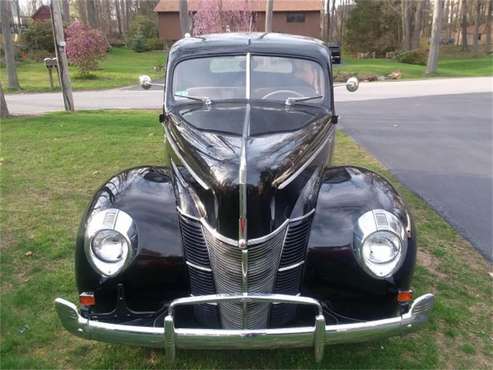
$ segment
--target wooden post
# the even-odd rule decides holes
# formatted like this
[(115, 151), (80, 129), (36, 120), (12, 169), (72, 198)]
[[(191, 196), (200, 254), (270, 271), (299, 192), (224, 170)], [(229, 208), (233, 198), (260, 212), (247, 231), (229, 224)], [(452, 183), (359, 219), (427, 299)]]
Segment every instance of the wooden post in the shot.
[(432, 31), (430, 48), (427, 62), (426, 73), (427, 74), (435, 73), (437, 69), (439, 52), (441, 31), (442, 15), (442, 0), (436, 0), (434, 5)]
[(265, 32), (272, 32), (272, 27), (273, 7), (273, 0), (266, 0), (265, 23)]
[(2, 86), (0, 81), (0, 118), (5, 118), (9, 116), (9, 113), (7, 105), (3, 91)]
[(71, 81), (69, 76), (67, 59), (65, 51), (65, 46), (63, 26), (61, 14), (61, 0), (51, 0), (51, 10), (53, 30), (55, 48), (58, 66), (58, 70), (60, 82), (60, 85), (62, 89), (65, 110), (73, 112), (74, 110), (74, 105), (71, 85)]
[(184, 37), (184, 36), (188, 31), (189, 33), (188, 4), (188, 0), (179, 0), (179, 18), (180, 22), (181, 36)]

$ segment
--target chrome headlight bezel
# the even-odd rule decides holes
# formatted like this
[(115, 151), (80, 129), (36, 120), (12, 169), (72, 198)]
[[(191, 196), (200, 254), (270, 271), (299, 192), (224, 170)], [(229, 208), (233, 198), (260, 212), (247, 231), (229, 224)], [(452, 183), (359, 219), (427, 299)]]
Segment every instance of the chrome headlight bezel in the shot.
[[(401, 267), (405, 259), (407, 252), (407, 235), (406, 230), (401, 221), (393, 214), (383, 209), (375, 209), (365, 213), (359, 217), (354, 231), (353, 252), (356, 259), (365, 272), (377, 279), (387, 279), (394, 275), (397, 270)], [(385, 240), (386, 245), (394, 248), (395, 256), (389, 258), (385, 261), (378, 261), (369, 257), (368, 249), (371, 242), (375, 242), (375, 239)]]
[[(84, 244), (84, 248), (87, 259), (90, 265), (100, 274), (105, 277), (111, 277), (116, 275), (126, 269), (134, 259), (137, 253), (138, 242), (136, 225), (130, 215), (123, 211), (115, 208), (110, 208), (94, 213), (87, 222)], [(101, 258), (94, 252), (93, 247), (94, 238), (102, 232), (113, 233), (125, 241), (120, 258), (114, 261), (111, 261)]]

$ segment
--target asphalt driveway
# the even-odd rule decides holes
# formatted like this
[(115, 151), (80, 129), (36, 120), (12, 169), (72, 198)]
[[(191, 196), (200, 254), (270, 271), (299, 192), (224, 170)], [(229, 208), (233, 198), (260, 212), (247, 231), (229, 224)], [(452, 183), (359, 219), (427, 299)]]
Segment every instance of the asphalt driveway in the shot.
[(493, 260), (492, 210), (493, 206), (493, 107), (493, 93), (478, 93), (474, 94), (433, 96), (353, 102), (349, 103), (341, 102), (336, 106), (341, 117), (341, 127), (374, 155), (405, 185), (421, 196), (437, 211), (444, 217), (489, 260)]

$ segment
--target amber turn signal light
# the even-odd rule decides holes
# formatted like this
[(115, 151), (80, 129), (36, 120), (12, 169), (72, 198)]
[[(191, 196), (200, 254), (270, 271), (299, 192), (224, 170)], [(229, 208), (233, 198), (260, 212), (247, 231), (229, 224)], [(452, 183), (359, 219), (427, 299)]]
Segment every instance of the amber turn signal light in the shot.
[(87, 292), (82, 292), (79, 297), (79, 301), (80, 305), (88, 306), (92, 306), (95, 305), (95, 297), (93, 293)]
[(397, 301), (400, 303), (405, 303), (409, 302), (413, 300), (413, 294), (412, 290), (409, 290), (405, 291), (399, 291), (397, 297)]

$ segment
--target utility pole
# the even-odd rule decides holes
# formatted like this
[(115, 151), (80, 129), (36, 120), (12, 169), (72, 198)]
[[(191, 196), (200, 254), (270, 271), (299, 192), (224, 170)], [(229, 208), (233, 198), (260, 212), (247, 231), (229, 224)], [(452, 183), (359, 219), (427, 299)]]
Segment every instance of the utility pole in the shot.
[(189, 32), (189, 26), (188, 5), (188, 0), (179, 0), (179, 17), (180, 23), (181, 35), (183, 38), (185, 34)]
[(68, 64), (65, 50), (65, 46), (63, 24), (61, 14), (61, 0), (51, 0), (51, 11), (53, 30), (55, 48), (58, 66), (59, 75), (65, 109), (67, 111), (74, 112), (74, 105), (71, 84), (68, 69)]
[(4, 50), (5, 58), (5, 62), (7, 70), (8, 80), (8, 87), (11, 89), (20, 89), (17, 76), (16, 69), (15, 52), (14, 47), (12, 41), (11, 28), (12, 20), (11, 5), (11, 1), (4, 0), (0, 0), (0, 11), (1, 29), (3, 36)]
[(7, 105), (3, 91), (2, 86), (0, 81), (0, 118), (7, 118), (9, 115), (9, 113)]
[(433, 15), (433, 21), (432, 28), (431, 41), (426, 70), (426, 74), (435, 73), (437, 69), (439, 52), (441, 31), (442, 15), (442, 0), (435, 0)]
[(272, 32), (272, 27), (273, 7), (273, 0), (266, 0), (265, 28), (265, 32)]

